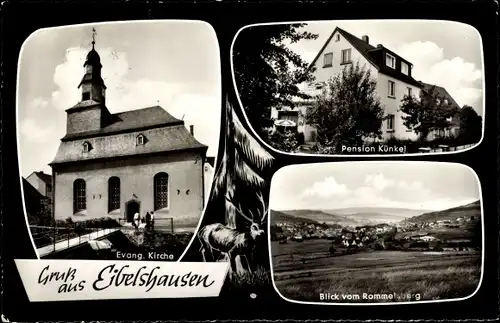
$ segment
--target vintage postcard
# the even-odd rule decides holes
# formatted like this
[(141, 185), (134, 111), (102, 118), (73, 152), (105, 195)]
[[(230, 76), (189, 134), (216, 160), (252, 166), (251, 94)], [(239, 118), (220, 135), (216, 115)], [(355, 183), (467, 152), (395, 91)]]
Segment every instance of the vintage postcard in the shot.
[[(498, 274), (493, 266), (498, 258), (497, 141), (496, 19), (486, 3), (454, 5), (459, 13), (452, 13), (447, 5), (405, 2), (395, 6), (391, 19), (385, 19), (389, 7), (363, 3), (282, 4), (172, 3), (88, 6), (74, 3), (75, 10), (57, 14), (64, 4), (2, 6), (2, 24), (11, 35), (2, 35), (2, 261), (2, 318), (4, 322), (99, 321), (308, 321), (491, 320), (497, 316)], [(476, 7), (483, 15), (469, 15)]]

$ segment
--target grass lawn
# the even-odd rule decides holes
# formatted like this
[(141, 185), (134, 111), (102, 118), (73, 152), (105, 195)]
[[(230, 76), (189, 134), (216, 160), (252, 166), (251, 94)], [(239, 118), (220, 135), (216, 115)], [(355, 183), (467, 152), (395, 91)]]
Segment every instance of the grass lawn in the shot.
[[(479, 284), (481, 273), (481, 252), (407, 252), (389, 251), (363, 252), (350, 255), (331, 257), (316, 255), (313, 253), (298, 255), (292, 259), (287, 252), (273, 257), (273, 263), (274, 281), (277, 288), (284, 297), (293, 300), (319, 302), (326, 302), (320, 298), (322, 294), (354, 295), (353, 299), (330, 300), (330, 302), (386, 302), (389, 300), (362, 300), (363, 293), (372, 294), (395, 294), (393, 301), (438, 300), (460, 298), (469, 296), (475, 291)], [(360, 299), (355, 299), (356, 295), (360, 295)], [(308, 259), (304, 264), (303, 259)]]

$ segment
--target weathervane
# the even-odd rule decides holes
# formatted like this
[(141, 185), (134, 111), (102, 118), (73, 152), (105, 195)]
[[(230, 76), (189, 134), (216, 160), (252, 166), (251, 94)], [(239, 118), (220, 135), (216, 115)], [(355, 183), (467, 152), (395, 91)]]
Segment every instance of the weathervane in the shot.
[(92, 42), (92, 46), (94, 50), (95, 41), (95, 37), (97, 33), (96, 32), (95, 28), (92, 28), (92, 40), (93, 38)]

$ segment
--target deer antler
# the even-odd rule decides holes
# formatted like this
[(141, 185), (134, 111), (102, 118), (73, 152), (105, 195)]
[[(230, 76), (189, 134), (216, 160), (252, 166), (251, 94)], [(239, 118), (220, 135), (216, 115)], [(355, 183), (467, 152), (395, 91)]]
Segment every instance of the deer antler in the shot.
[(268, 212), (268, 208), (267, 208), (263, 197), (262, 192), (258, 192), (257, 195), (257, 197), (259, 201), (260, 202), (262, 207), (262, 211), (260, 214), (260, 224), (263, 224), (265, 221), (267, 217), (266, 216)]
[(234, 202), (232, 197), (225, 196), (226, 200), (231, 203), (231, 204), (234, 208), (237, 213), (238, 213), (244, 218), (251, 223), (253, 222), (253, 220), (247, 217), (243, 212), (240, 207), (241, 206), (240, 204), (237, 208)]

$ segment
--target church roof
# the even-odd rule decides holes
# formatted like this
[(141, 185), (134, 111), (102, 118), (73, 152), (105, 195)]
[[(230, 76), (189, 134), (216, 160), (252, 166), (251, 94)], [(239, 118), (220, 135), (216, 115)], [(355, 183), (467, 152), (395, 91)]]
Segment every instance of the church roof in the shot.
[[(202, 150), (206, 151), (208, 147), (198, 142), (185, 126), (183, 121), (176, 118), (159, 106), (124, 112), (110, 115), (110, 123), (99, 130), (68, 134), (63, 137), (55, 158), (51, 164), (56, 164), (72, 162), (151, 154), (170, 152), (177, 152), (189, 150)], [(136, 145), (136, 137), (140, 134), (145, 136), (145, 145)], [(88, 153), (83, 153), (83, 142), (88, 142), (91, 148)]]
[[(63, 141), (96, 136), (100, 136), (118, 133), (129, 132), (142, 129), (161, 126), (178, 125), (184, 124), (185, 122), (174, 117), (160, 106), (154, 106), (146, 108), (118, 113), (110, 115), (105, 126), (98, 130), (67, 134), (61, 139)], [(72, 108), (66, 111), (80, 107), (86, 107), (94, 105), (99, 105), (100, 103), (93, 101), (89, 101), (87, 102), (81, 102)]]

